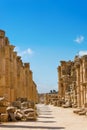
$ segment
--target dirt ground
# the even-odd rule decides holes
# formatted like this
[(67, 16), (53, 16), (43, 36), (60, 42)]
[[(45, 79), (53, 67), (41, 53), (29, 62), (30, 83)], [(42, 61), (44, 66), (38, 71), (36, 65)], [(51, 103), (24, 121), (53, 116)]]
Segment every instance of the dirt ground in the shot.
[(87, 117), (86, 115), (82, 116), (77, 115), (73, 113), (73, 109), (71, 108), (65, 108), (55, 107), (51, 105), (38, 104), (37, 106), (38, 110), (39, 116), (37, 120), (38, 121), (35, 121), (17, 122), (1, 123), (0, 126), (0, 130), (87, 130)]

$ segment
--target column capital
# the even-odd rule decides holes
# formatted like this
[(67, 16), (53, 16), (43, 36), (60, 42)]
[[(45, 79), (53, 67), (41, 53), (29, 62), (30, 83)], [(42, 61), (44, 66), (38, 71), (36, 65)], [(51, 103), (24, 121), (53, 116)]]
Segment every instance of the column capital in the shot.
[(11, 50), (13, 51), (15, 47), (16, 46), (10, 45)]
[(5, 36), (5, 31), (1, 30), (0, 31), (0, 38), (4, 38)]

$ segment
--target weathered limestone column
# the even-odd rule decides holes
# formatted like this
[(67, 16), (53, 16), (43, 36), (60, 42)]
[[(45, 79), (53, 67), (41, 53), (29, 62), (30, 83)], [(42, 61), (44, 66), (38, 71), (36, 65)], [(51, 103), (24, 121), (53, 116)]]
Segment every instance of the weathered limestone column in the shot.
[(80, 67), (81, 66), (77, 65), (76, 72), (76, 78), (77, 76), (76, 80), (77, 79), (76, 83), (77, 89), (77, 103), (78, 107), (81, 107), (81, 96), (80, 83)]
[(10, 95), (11, 97), (10, 98), (11, 100), (9, 101), (13, 102), (15, 99), (15, 98), (14, 95), (15, 97), (14, 92), (14, 71), (13, 66), (14, 68), (13, 62), (14, 64), (13, 59), (14, 61), (13, 57), (14, 59), (13, 54), (14, 52), (13, 51), (15, 46), (11, 45), (10, 46), (9, 50), (10, 48), (10, 88), (11, 94)]
[(65, 69), (66, 71), (66, 62), (65, 61), (61, 61), (61, 72), (62, 84), (62, 88), (61, 86), (62, 92), (62, 98), (66, 99), (65, 98), (65, 94), (66, 86), (65, 84), (66, 80), (65, 79), (66, 73)]
[(24, 82), (23, 82), (25, 77), (23, 77), (23, 64), (20, 56), (17, 56), (17, 98), (20, 98), (18, 97), (23, 98), (25, 94), (23, 93), (25, 92), (24, 89)]
[(16, 100), (17, 96), (17, 87), (18, 89), (17, 82), (17, 52), (13, 52), (13, 82), (14, 94), (14, 100)]
[(20, 80), (20, 61), (21, 57), (19, 56), (17, 56), (17, 98), (21, 97), (21, 92), (22, 90), (21, 91)]
[(25, 77), (22, 76), (24, 76), (23, 73), (23, 63), (21, 59), (20, 61), (20, 91), (19, 89), (20, 93), (20, 97), (25, 98), (25, 94), (24, 81)]
[(11, 102), (11, 59), (10, 48), (9, 41), (8, 44), (5, 45), (5, 92), (7, 95), (9, 101)]
[(29, 70), (29, 100), (31, 100), (32, 102), (33, 98), (33, 83), (32, 72), (33, 71)]
[(0, 31), (0, 96), (4, 96), (2, 95), (7, 96), (7, 93), (5, 93), (5, 48), (4, 50), (5, 42), (5, 32), (1, 30)]
[(76, 72), (75, 63), (73, 61), (72, 72), (71, 70), (72, 83), (72, 89), (73, 95), (72, 93), (73, 99), (73, 104), (77, 104), (77, 95), (76, 82)]
[(36, 85), (36, 103), (40, 102), (39, 101), (39, 97), (37, 87)]
[(34, 81), (33, 82), (33, 96), (32, 94), (33, 98), (34, 103), (36, 103), (36, 85)]
[(85, 104), (87, 103), (86, 96), (86, 92), (87, 94), (86, 89), (86, 83), (83, 83), (83, 105), (81, 106), (85, 106)]
[(82, 57), (80, 60), (80, 85), (81, 97), (81, 106), (85, 105), (84, 104), (84, 89), (83, 82), (84, 78), (83, 80), (84, 77), (83, 77), (85, 73), (84, 70), (84, 62)]
[(35, 94), (35, 85), (33, 80), (32, 91), (32, 101), (35, 102), (34, 98)]
[(25, 67), (23, 63), (23, 88), (24, 94), (24, 98), (27, 98), (26, 91), (27, 93), (26, 86), (26, 78)]
[(63, 90), (61, 83), (62, 85), (61, 80), (61, 66), (60, 66), (56, 69), (58, 69), (58, 95), (60, 99), (63, 95), (62, 94), (62, 88)]
[(29, 100), (30, 89), (29, 86), (29, 76), (30, 64), (28, 63), (24, 63), (25, 73), (25, 94), (27, 99)]
[(87, 81), (84, 85), (84, 105), (87, 104)]
[(82, 67), (83, 65), (83, 77), (82, 88), (83, 92), (82, 90), (83, 94), (82, 92), (83, 96), (82, 94), (83, 100), (83, 104), (87, 103), (86, 100), (86, 95), (87, 91), (86, 90), (87, 78), (87, 55), (84, 55), (82, 58), (83, 63)]

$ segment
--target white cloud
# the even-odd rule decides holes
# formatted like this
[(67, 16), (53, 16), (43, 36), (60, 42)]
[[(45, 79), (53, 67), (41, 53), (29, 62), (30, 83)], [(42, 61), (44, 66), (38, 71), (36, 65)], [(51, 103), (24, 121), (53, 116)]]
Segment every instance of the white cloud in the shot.
[(79, 56), (82, 56), (87, 55), (87, 51), (79, 51)]
[(28, 55), (32, 55), (33, 53), (33, 52), (29, 47), (28, 49), (23, 51), (19, 54), (21, 54), (21, 56)]
[(82, 35), (78, 37), (73, 41), (80, 44), (81, 43), (84, 41), (84, 36), (83, 37)]
[(17, 54), (23, 58), (24, 57), (31, 56), (34, 52), (33, 53), (32, 49), (29, 48), (25, 50), (21, 51), (19, 47), (17, 47), (13, 50), (17, 52)]

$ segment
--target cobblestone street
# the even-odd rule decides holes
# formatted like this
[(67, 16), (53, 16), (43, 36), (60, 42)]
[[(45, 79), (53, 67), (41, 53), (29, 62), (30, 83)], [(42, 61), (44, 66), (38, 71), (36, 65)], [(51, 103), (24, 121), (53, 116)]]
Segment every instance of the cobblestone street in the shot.
[(27, 130), (27, 129), (30, 130), (87, 130), (87, 116), (80, 116), (73, 113), (73, 109), (72, 108), (68, 108), (64, 109), (65, 108), (56, 107), (49, 105), (40, 104), (38, 105), (37, 106), (39, 114), (39, 116), (37, 120), (38, 121), (32, 121), (22, 122), (18, 122), (2, 123), (0, 125), (0, 130)]

